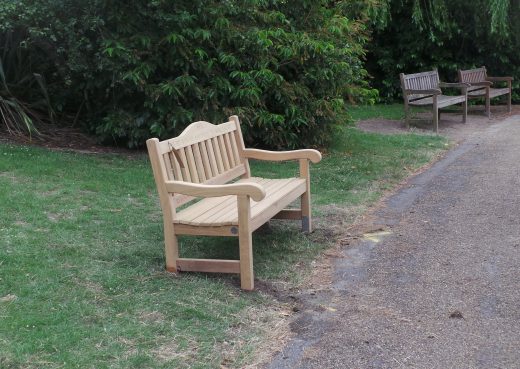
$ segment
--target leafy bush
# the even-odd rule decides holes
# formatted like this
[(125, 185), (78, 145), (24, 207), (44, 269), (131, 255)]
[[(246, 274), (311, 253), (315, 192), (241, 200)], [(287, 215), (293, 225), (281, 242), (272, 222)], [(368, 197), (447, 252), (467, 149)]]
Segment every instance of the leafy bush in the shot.
[(375, 94), (365, 82), (367, 74), (363, 66), (364, 49), (368, 36), (366, 27), (367, 15), (377, 3), (372, 0), (346, 1), (254, 0), (220, 1), (186, 0), (166, 1), (162, 0), (129, 2), (114, 0), (37, 0), (29, 4), (20, 0), (14, 0), (0, 5), (0, 32), (21, 32), (26, 34), (22, 42), (31, 59), (39, 49), (40, 66), (30, 70), (46, 77), (54, 109), (70, 118), (81, 116), (85, 127), (103, 140), (138, 148), (150, 136), (168, 137), (178, 134), (189, 122), (202, 119), (217, 122), (232, 114), (239, 114), (244, 124), (244, 137), (249, 145), (279, 148), (326, 144), (336, 124), (343, 121), (345, 110), (344, 99), (373, 101)]

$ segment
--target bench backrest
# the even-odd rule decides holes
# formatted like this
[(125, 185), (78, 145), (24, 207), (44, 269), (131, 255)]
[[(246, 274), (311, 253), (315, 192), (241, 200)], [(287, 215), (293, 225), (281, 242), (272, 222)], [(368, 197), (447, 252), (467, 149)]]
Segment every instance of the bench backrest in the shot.
[(168, 180), (172, 180), (206, 184), (223, 184), (241, 176), (249, 177), (249, 165), (247, 160), (242, 157), (241, 153), (244, 148), (243, 140), (238, 117), (232, 116), (228, 122), (216, 125), (203, 121), (193, 122), (177, 137), (162, 141), (155, 138), (146, 141), (154, 175), (162, 202), (168, 198), (172, 206), (177, 207), (191, 200), (191, 197), (178, 194), (169, 195), (161, 184)]
[(486, 81), (487, 76), (487, 72), (485, 67), (480, 67), (482, 68), (478, 68), (469, 70), (459, 70), (459, 81), (462, 82), (468, 83)]
[[(486, 81), (487, 76), (487, 72), (485, 67), (480, 67), (482, 68), (478, 68), (467, 70), (459, 70), (458, 72), (459, 78), (459, 82), (472, 83)], [(480, 86), (472, 86), (468, 88), (468, 91), (485, 88)]]
[(439, 77), (437, 69), (430, 71), (412, 74), (400, 74), (401, 86), (403, 93), (403, 97), (406, 102), (412, 101), (420, 99), (427, 97), (432, 96), (431, 94), (411, 94), (409, 95), (405, 93), (405, 90), (418, 90), (439, 89)]

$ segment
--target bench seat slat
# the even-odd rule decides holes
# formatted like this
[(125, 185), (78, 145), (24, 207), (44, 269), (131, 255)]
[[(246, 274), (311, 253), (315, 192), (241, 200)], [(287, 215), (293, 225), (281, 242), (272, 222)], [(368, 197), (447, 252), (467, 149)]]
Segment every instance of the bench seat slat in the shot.
[[(236, 196), (223, 196), (223, 197), (203, 199), (187, 208), (177, 213), (174, 223), (190, 225), (209, 226), (238, 225), (238, 220)], [(254, 182), (262, 185), (266, 191), (266, 195), (265, 199), (259, 202), (252, 201), (251, 212), (252, 223), (255, 224), (255, 218), (259, 218), (267, 217), (266, 221), (274, 215), (279, 209), (283, 208), (302, 194), (305, 190), (306, 183), (304, 179), (300, 178), (278, 179), (265, 179), (252, 177), (238, 182)]]
[[(437, 103), (439, 108), (445, 107), (448, 106), (455, 104), (464, 102), (465, 98), (464, 95), (453, 96), (441, 95), (437, 95)], [(425, 105), (432, 105), (433, 103), (433, 99), (432, 97), (429, 97), (418, 100), (410, 101), (409, 104), (412, 105), (420, 106)]]
[[(507, 88), (490, 88), (489, 91), (490, 98), (492, 98), (503, 95), (508, 94), (509, 94), (509, 89)], [(486, 90), (485, 92), (485, 88), (481, 88), (477, 90), (477, 89), (470, 91), (468, 91), (468, 95), (472, 96), (485, 96)]]

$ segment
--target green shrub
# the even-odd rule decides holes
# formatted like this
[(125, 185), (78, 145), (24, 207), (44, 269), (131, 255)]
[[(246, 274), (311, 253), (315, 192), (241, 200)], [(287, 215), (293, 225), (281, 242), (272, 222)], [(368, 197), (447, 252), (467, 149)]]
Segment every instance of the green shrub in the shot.
[(178, 134), (189, 122), (202, 119), (217, 122), (232, 114), (239, 114), (244, 124), (244, 135), (248, 145), (284, 148), (326, 144), (332, 134), (334, 126), (344, 120), (344, 99), (373, 101), (375, 95), (365, 82), (367, 74), (363, 67), (364, 47), (367, 41), (366, 15), (373, 7), (374, 1), (247, 0), (229, 1), (175, 0), (136, 1), (96, 0), (88, 2), (77, 0), (37, 0), (29, 4), (20, 0), (14, 0), (0, 6), (0, 32), (23, 30), (27, 35), (23, 41), (29, 58), (35, 57), (31, 50), (44, 50), (41, 66), (32, 70), (46, 76), (54, 109), (71, 117), (81, 116), (85, 127), (103, 140), (138, 148), (149, 136), (168, 137)]

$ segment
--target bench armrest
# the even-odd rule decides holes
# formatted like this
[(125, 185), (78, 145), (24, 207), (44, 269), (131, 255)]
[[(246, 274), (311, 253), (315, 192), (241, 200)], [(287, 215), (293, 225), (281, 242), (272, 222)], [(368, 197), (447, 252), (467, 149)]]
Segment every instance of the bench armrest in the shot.
[(198, 184), (179, 181), (166, 181), (166, 190), (171, 193), (176, 193), (196, 197), (215, 197), (231, 195), (243, 195), (250, 196), (255, 201), (261, 201), (266, 195), (264, 188), (260, 185), (256, 183), (246, 183), (246, 182), (217, 185)]
[(417, 94), (435, 95), (439, 95), (443, 93), (442, 92), (440, 89), (427, 89), (423, 90), (411, 89), (406, 89), (404, 93), (408, 95)]
[(509, 82), (513, 80), (513, 77), (508, 76), (502, 77), (495, 77), (487, 76), (486, 80), (488, 81), (497, 82)]
[(487, 86), (491, 86), (494, 84), (490, 81), (479, 81), (477, 82), (468, 82), (472, 87), (479, 86), (485, 87)]
[(466, 88), (472, 86), (468, 83), (460, 82), (459, 83), (455, 83), (439, 82), (439, 87), (459, 88)]
[(290, 160), (307, 159), (314, 163), (317, 163), (321, 161), (322, 156), (320, 152), (316, 150), (311, 149), (307, 149), (288, 151), (273, 151), (254, 149), (244, 149), (242, 152), (242, 156), (245, 158), (252, 159), (272, 161), (283, 161)]

